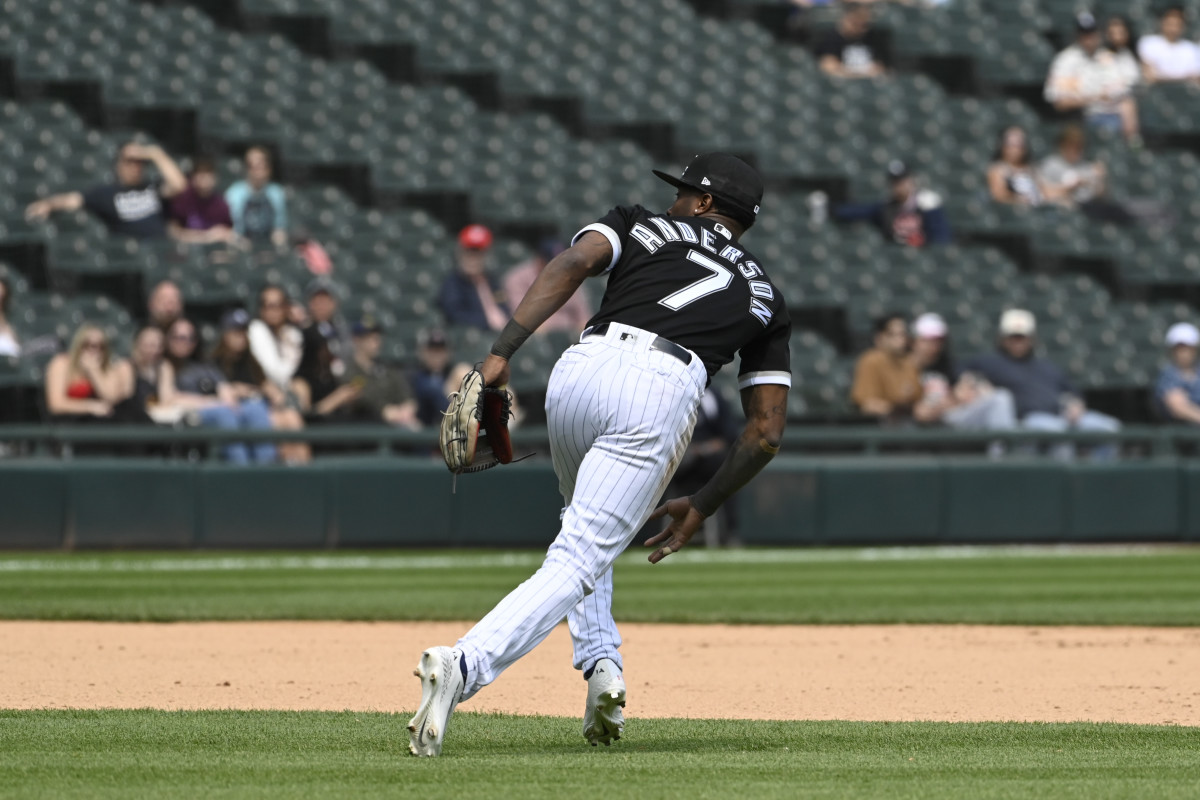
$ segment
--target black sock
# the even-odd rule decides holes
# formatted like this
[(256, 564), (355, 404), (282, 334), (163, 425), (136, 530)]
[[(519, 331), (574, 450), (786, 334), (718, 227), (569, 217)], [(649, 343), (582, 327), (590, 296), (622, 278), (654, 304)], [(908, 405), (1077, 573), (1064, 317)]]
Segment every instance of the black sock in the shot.
[(460, 670), (465, 684), (467, 680), (467, 666), (465, 660), (465, 653), (460, 656)]
[(583, 676), (585, 680), (589, 680), (593, 673), (595, 669), (595, 664), (591, 668), (585, 671)]

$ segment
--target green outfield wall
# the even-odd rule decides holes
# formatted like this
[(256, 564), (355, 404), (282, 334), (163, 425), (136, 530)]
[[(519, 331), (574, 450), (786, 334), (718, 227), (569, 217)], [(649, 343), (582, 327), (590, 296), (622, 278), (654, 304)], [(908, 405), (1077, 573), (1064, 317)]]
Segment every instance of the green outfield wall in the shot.
[[(561, 500), (547, 459), (461, 477), (453, 494), (451, 479), (439, 462), (401, 458), (329, 458), (304, 467), (234, 467), (222, 464), (120, 459), (22, 460), (0, 462), (0, 548), (282, 548), (446, 546), (545, 547), (556, 533)], [(1127, 541), (1200, 541), (1200, 461), (1171, 457), (1103, 464), (1027, 460), (997, 461), (958, 457), (833, 457), (823, 459), (781, 456), (741, 494), (741, 537), (750, 544), (791, 545)]]

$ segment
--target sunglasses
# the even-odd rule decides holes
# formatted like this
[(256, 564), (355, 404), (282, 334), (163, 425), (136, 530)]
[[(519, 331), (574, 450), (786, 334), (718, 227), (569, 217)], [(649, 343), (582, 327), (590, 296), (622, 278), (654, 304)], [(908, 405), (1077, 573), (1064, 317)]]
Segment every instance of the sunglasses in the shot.
[(83, 343), (82, 348), (90, 350), (102, 350), (106, 347), (106, 343), (101, 341), (88, 341)]
[(263, 303), (259, 306), (263, 309), (277, 309), (284, 308), (286, 304), (279, 302), (270, 302), (266, 303)]
[(195, 335), (189, 334), (171, 334), (169, 337), (170, 340), (175, 341), (190, 342), (195, 341), (196, 338)]

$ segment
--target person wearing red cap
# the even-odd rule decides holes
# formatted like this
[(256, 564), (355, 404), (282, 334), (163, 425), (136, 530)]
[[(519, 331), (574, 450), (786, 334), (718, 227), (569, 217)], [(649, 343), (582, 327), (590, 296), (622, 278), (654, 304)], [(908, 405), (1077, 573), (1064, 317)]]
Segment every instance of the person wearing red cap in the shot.
[(510, 311), (499, 282), (487, 269), (487, 259), (493, 240), (490, 230), (483, 225), (471, 224), (462, 229), (458, 235), (457, 269), (445, 278), (439, 292), (438, 303), (448, 324), (479, 328), (485, 330), (501, 330), (507, 322)]

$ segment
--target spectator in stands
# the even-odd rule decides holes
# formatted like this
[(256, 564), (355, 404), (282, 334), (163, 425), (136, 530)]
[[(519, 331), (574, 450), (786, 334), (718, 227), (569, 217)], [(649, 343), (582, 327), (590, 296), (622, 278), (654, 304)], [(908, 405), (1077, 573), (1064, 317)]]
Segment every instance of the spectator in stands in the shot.
[[(707, 483), (722, 465), (730, 447), (737, 439), (741, 431), (728, 402), (719, 390), (710, 385), (705, 391), (697, 408), (697, 418), (692, 438), (671, 481), (667, 496), (691, 495)], [(705, 521), (702, 529), (705, 544), (710, 547), (739, 545), (738, 528), (738, 497), (735, 493), (718, 511), (714, 519)]]
[(1113, 56), (1116, 66), (1125, 86), (1131, 91), (1142, 82), (1142, 65), (1135, 50), (1129, 21), (1124, 16), (1114, 15), (1107, 20), (1105, 27), (1105, 39), (1104, 46)]
[(1191, 323), (1182, 322), (1171, 325), (1164, 340), (1169, 352), (1169, 362), (1161, 371), (1154, 386), (1154, 401), (1157, 412), (1167, 421), (1200, 425), (1200, 373), (1197, 369), (1197, 356), (1200, 345), (1200, 329)]
[(428, 426), (440, 425), (442, 413), (447, 407), (447, 396), (443, 388), (453, 367), (453, 359), (445, 333), (439, 329), (433, 329), (422, 332), (418, 338), (417, 356), (418, 364), (408, 375), (418, 403), (417, 416), (422, 424)]
[(16, 357), (20, 355), (21, 349), (18, 337), (9, 320), (9, 312), (12, 293), (10, 283), (4, 278), (0, 276), (0, 356)]
[(908, 353), (909, 346), (907, 322), (901, 314), (889, 314), (877, 320), (874, 329), (874, 347), (863, 354), (857, 362), (850, 396), (863, 414), (879, 418), (882, 422), (895, 423), (911, 420), (914, 406), (923, 398), (920, 376)]
[(867, 78), (885, 75), (887, 70), (879, 57), (871, 26), (873, 14), (867, 4), (850, 2), (845, 5), (836, 27), (819, 42), (815, 50), (815, 55), (822, 71), (831, 76), (843, 78)]
[(165, 332), (174, 322), (183, 316), (184, 309), (182, 293), (177, 285), (169, 280), (164, 280), (154, 286), (147, 300), (147, 323), (156, 327)]
[(985, 380), (973, 374), (960, 372), (952, 356), (948, 336), (948, 328), (943, 318), (936, 313), (925, 313), (916, 319), (912, 327), (913, 340), (911, 358), (921, 377), (922, 399), (914, 408), (914, 418), (921, 423), (940, 423), (959, 430), (1011, 430), (1017, 427), (1013, 397), (1009, 391), (993, 387)]
[(137, 407), (147, 413), (156, 423), (170, 424), (179, 420), (181, 412), (173, 402), (174, 396), (173, 374), (165, 365), (165, 339), (162, 329), (147, 324), (136, 333), (130, 360), (135, 379), (134, 402)]
[(47, 365), (45, 379), (45, 399), (47, 412), (58, 421), (81, 422), (103, 419), (116, 420), (128, 420), (137, 418), (130, 400), (135, 394), (135, 379), (134, 372), (129, 362), (114, 355), (106, 333), (96, 325), (85, 323), (75, 333), (68, 351), (54, 356)]
[(1044, 159), (1038, 167), (1038, 176), (1048, 200), (1067, 208), (1078, 208), (1093, 219), (1130, 225), (1134, 220), (1131, 214), (1118, 204), (1107, 199), (1106, 168), (1102, 161), (1084, 161), (1086, 138), (1083, 128), (1077, 125), (1067, 125), (1059, 136), (1057, 152)]
[(893, 159), (888, 166), (888, 176), (890, 187), (890, 197), (882, 202), (863, 204), (845, 204), (834, 209), (834, 217), (843, 222), (867, 220), (874, 224), (888, 241), (907, 246), (920, 247), (930, 244), (948, 244), (951, 240), (950, 227), (942, 206), (941, 196), (931, 190), (918, 188), (918, 182), (903, 161)]
[[(121, 146), (115, 164), (116, 182), (98, 185), (84, 191), (71, 191), (33, 202), (26, 208), (26, 217), (33, 220), (44, 219), (54, 211), (74, 211), (82, 207), (101, 219), (112, 233), (142, 239), (162, 238), (166, 233), (166, 218), (162, 200), (172, 198), (186, 188), (186, 180), (176, 164), (161, 147), (130, 141)], [(160, 181), (150, 181), (145, 174), (146, 162), (153, 163), (159, 172)]]
[[(261, 366), (250, 351), (247, 330), (251, 321), (248, 312), (239, 308), (226, 312), (221, 321), (221, 337), (211, 354), (211, 360), (228, 382), (239, 401), (265, 401), (269, 408), (269, 416), (272, 428), (278, 430), (301, 430), (304, 426), (304, 419), (299, 410), (289, 405), (287, 396), (267, 380)], [(278, 445), (278, 455), (286, 464), (305, 463), (311, 459), (311, 450), (307, 444), (285, 442)]]
[[(518, 305), (540, 273), (553, 258), (565, 249), (562, 242), (556, 239), (547, 239), (540, 243), (536, 253), (533, 257), (509, 270), (504, 279), (505, 296), (510, 306), (514, 308)], [(537, 329), (537, 333), (552, 331), (565, 331), (578, 337), (593, 314), (585, 292), (577, 292), (541, 326)]]
[[(265, 430), (272, 428), (268, 406), (261, 398), (239, 398), (220, 370), (214, 364), (202, 360), (198, 355), (199, 338), (194, 324), (183, 317), (173, 323), (167, 332), (166, 361), (174, 380), (173, 403), (188, 413), (188, 417), (201, 426), (226, 429)], [(268, 463), (276, 461), (276, 447), (269, 443), (259, 443), (249, 447), (245, 443), (232, 442), (221, 447), (223, 458), (235, 464)]]
[(1088, 409), (1062, 369), (1050, 361), (1034, 355), (1036, 320), (1031, 312), (1021, 309), (1010, 309), (1002, 314), (999, 326), (999, 347), (995, 352), (974, 357), (966, 363), (965, 369), (981, 376), (996, 386), (1010, 391), (1015, 401), (1017, 416), (1025, 428), (1042, 431), (1118, 431), (1121, 423), (1114, 418)]
[(171, 199), (168, 227), (170, 235), (178, 241), (195, 244), (238, 243), (240, 239), (234, 229), (230, 211), (223, 195), (217, 191), (216, 167), (212, 160), (205, 157), (197, 157), (193, 164), (186, 189)]
[(357, 388), (357, 393), (345, 406), (345, 412), (352, 420), (362, 422), (382, 422), (415, 430), (422, 426), (417, 414), (418, 404), (408, 380), (402, 371), (378, 361), (382, 343), (382, 330), (374, 318), (366, 317), (353, 325), (353, 355), (346, 365), (345, 379), (347, 384)]
[(1140, 142), (1137, 105), (1127, 75), (1123, 73), (1112, 51), (1102, 47), (1102, 37), (1095, 17), (1086, 11), (1076, 16), (1077, 41), (1057, 55), (1052, 63), (1044, 91), (1046, 100), (1059, 111), (1081, 111), (1088, 125), (1122, 132), (1130, 142)]
[(350, 338), (338, 312), (338, 300), (337, 287), (327, 279), (319, 278), (312, 281), (306, 289), (307, 301), (307, 320), (302, 329), (303, 341), (303, 352), (297, 375), (307, 383), (310, 390), (311, 403), (315, 406), (337, 389), (345, 367), (345, 360), (350, 352)]
[(247, 150), (244, 157), (246, 179), (237, 181), (226, 190), (225, 198), (232, 216), (234, 231), (254, 244), (270, 243), (281, 248), (287, 244), (288, 221), (285, 192), (281, 185), (271, 181), (272, 174), (271, 157), (266, 147), (254, 146)]
[(1200, 80), (1200, 46), (1184, 37), (1186, 25), (1184, 12), (1181, 6), (1173, 6), (1164, 10), (1160, 17), (1160, 34), (1143, 36), (1138, 43), (1138, 52), (1143, 64), (1144, 77), (1148, 83), (1192, 81)]
[(1032, 165), (1033, 160), (1025, 130), (1019, 126), (1010, 126), (1002, 131), (991, 163), (988, 168), (987, 175), (990, 196), (994, 202), (1016, 205), (1037, 206), (1044, 202), (1045, 192)]
[(501, 330), (507, 322), (510, 311), (499, 283), (487, 268), (488, 255), (493, 241), (492, 233), (485, 226), (475, 224), (464, 227), (458, 237), (457, 268), (446, 277), (440, 289), (438, 302), (448, 324), (468, 326), (486, 330)]
[[(250, 351), (261, 367), (268, 382), (283, 393), (302, 393), (304, 401), (308, 399), (307, 387), (300, 389), (295, 378), (303, 354), (303, 337), (299, 329), (288, 321), (289, 298), (281, 287), (269, 285), (260, 290), (258, 306), (258, 317), (249, 323), (248, 334)], [(293, 402), (302, 407), (308, 404), (299, 402), (301, 398), (294, 398)]]

